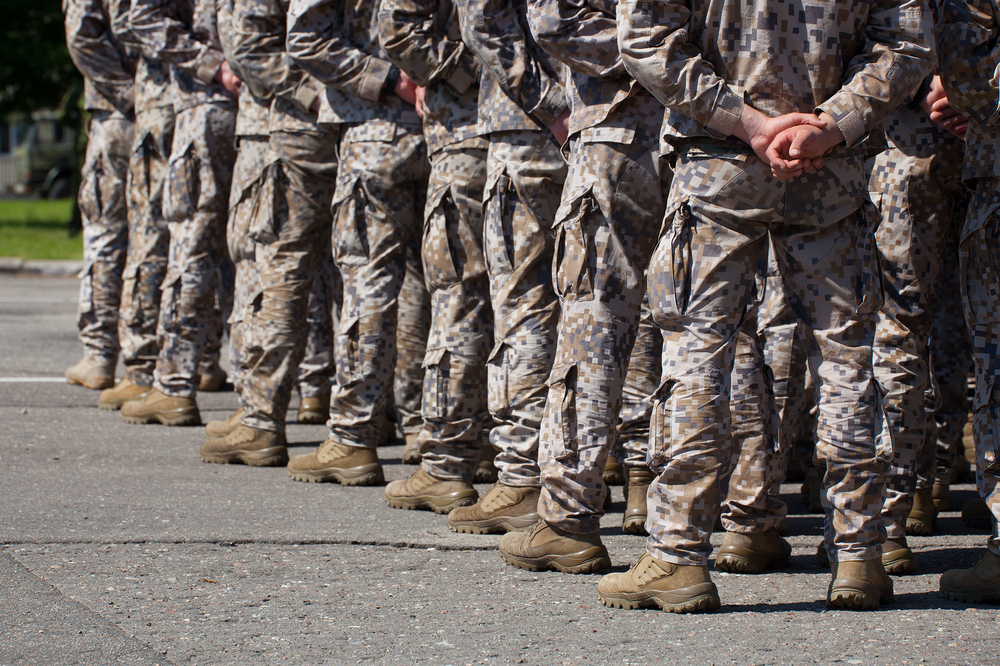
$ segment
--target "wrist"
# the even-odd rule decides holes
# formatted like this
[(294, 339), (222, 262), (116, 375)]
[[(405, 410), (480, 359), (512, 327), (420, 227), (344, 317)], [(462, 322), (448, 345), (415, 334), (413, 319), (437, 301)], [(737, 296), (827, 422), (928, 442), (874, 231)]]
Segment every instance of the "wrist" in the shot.
[(388, 73), (386, 77), (383, 90), (383, 94), (387, 96), (392, 95), (396, 93), (396, 89), (401, 71), (397, 66), (391, 65)]

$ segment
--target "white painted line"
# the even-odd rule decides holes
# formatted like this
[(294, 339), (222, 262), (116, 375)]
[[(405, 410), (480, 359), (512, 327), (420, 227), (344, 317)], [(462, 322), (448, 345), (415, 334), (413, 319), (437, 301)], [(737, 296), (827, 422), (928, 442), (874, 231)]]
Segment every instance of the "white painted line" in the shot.
[(0, 303), (76, 303), (78, 299), (66, 297), (0, 297)]
[(66, 383), (66, 379), (63, 377), (0, 377), (0, 383)]

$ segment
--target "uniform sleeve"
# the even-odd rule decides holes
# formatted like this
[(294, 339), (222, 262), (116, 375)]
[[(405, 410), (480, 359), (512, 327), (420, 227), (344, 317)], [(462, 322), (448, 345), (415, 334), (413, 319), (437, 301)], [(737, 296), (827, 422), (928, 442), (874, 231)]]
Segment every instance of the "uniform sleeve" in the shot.
[(224, 61), (222, 52), (194, 38), (189, 28), (179, 19), (176, 9), (176, 2), (169, 0), (133, 0), (130, 15), (131, 28), (142, 49), (144, 55), (149, 59), (171, 64), (203, 83), (210, 84)]
[(690, 25), (703, 26), (707, 18), (703, 12), (696, 15), (685, 0), (623, 0), (619, 10), (618, 36), (622, 59), (628, 72), (665, 106), (700, 123), (711, 136), (726, 137), (732, 134), (742, 114), (744, 106), (743, 98), (729, 87), (725, 80), (716, 73), (711, 63), (704, 59), (698, 47), (691, 40)]
[(467, 0), (462, 29), (463, 38), (498, 85), (522, 110), (543, 127), (551, 127), (568, 108), (564, 89), (560, 82), (545, 71), (539, 60), (532, 56), (518, 13), (509, 0)]
[(847, 66), (841, 88), (828, 99), (821, 103), (817, 111), (823, 110), (836, 120), (848, 146), (854, 145), (875, 128), (918, 86), (934, 66), (935, 50), (932, 17), (925, 0), (883, 0), (874, 2), (868, 18), (865, 47)]
[(123, 52), (113, 38), (110, 26), (102, 8), (100, 0), (67, 0), (65, 8), (65, 25), (68, 49), (76, 67), (93, 85), (97, 91), (123, 113), (131, 113), (134, 106), (134, 75), (123, 58)]
[(245, 82), (258, 97), (266, 99), (273, 95), (284, 98), (308, 113), (313, 103), (323, 90), (322, 84), (293, 64), (286, 52), (286, 11), (278, 0), (235, 0), (232, 12), (232, 24), (227, 30), (232, 52), (232, 57)]
[(382, 48), (393, 62), (420, 86), (426, 86), (443, 80), (461, 96), (478, 78), (479, 65), (473, 54), (461, 39), (450, 38), (446, 25), (439, 25), (440, 0), (383, 0), (379, 15), (379, 35)]
[(950, 104), (978, 124), (995, 127), (1000, 125), (1000, 47), (1000, 29), (993, 4), (986, 0), (951, 0), (946, 4), (938, 32), (939, 44), (939, 70)]
[(540, 47), (575, 72), (595, 77), (625, 74), (619, 50), (615, 15), (593, 7), (587, 0), (529, 0), (528, 18), (531, 31)]
[(383, 92), (392, 67), (391, 63), (365, 53), (343, 37), (340, 29), (338, 0), (292, 0), (288, 13), (287, 51), (296, 63), (307, 72), (324, 84), (373, 102), (378, 101)]

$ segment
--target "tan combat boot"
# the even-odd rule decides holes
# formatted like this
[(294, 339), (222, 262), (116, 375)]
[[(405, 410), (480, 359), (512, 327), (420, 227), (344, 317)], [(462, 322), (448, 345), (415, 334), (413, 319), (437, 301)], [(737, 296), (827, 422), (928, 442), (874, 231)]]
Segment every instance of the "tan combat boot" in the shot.
[(144, 424), (157, 422), (164, 425), (173, 426), (196, 426), (201, 424), (200, 414), (194, 398), (169, 396), (153, 388), (142, 399), (126, 402), (121, 407), (122, 418), (126, 423), (135, 424)]
[(503, 559), (510, 565), (531, 571), (539, 571), (551, 569), (570, 574), (584, 574), (610, 568), (611, 562), (607, 550), (601, 540), (599, 533), (579, 534), (565, 532), (540, 520), (531, 532), (510, 532), (503, 536), (499, 543), (499, 550)]
[(791, 545), (775, 531), (773, 527), (764, 532), (748, 533), (727, 532), (716, 557), (715, 568), (732, 573), (760, 574), (768, 569), (788, 566), (791, 552)]
[(720, 608), (721, 602), (717, 588), (711, 580), (707, 566), (679, 565), (655, 559), (645, 552), (626, 572), (609, 574), (603, 577), (598, 583), (598, 596), (604, 605), (615, 608), (631, 609), (659, 607), (663, 610), (678, 613), (690, 613), (711, 611)]
[(915, 572), (917, 567), (915, 558), (912, 552), (907, 546), (906, 537), (899, 539), (887, 539), (883, 546), (883, 550), (881, 558), (883, 566), (887, 574), (900, 575)]
[(322, 425), (326, 423), (330, 414), (330, 393), (316, 397), (305, 397), (301, 398), (297, 414), (297, 422), (300, 424), (307, 424)]
[(810, 467), (807, 471), (806, 478), (801, 488), (800, 495), (802, 501), (807, 504), (809, 513), (824, 513), (821, 499), (822, 487), (822, 474), (815, 467)]
[(646, 466), (627, 466), (626, 501), (626, 509), (624, 514), (622, 528), (625, 533), (640, 535), (646, 535), (645, 522), (647, 518), (647, 495), (649, 486), (655, 476)]
[(936, 481), (932, 487), (932, 497), (935, 508), (938, 513), (945, 512), (949, 510), (950, 488), (949, 483), (939, 482)]
[(937, 526), (937, 509), (933, 500), (933, 487), (917, 489), (914, 496), (913, 505), (906, 521), (906, 531), (908, 535), (930, 535)]
[(949, 599), (963, 603), (973, 603), (1000, 602), (1000, 556), (988, 551), (980, 559), (975, 566), (970, 569), (956, 569), (945, 571), (940, 580), (940, 591)]
[(405, 444), (402, 456), (402, 463), (409, 465), (419, 465), (421, 462), (420, 448), (421, 444), (420, 433), (408, 433), (404, 435)]
[(235, 411), (228, 417), (224, 420), (213, 420), (208, 423), (205, 428), (206, 437), (210, 439), (225, 437), (239, 426), (244, 410), (241, 408)]
[(110, 388), (114, 386), (114, 372), (117, 361), (102, 361), (91, 359), (85, 356), (77, 363), (65, 371), (65, 379), (69, 385), (80, 385), (90, 389), (101, 390)]
[(966, 527), (989, 530), (992, 526), (993, 515), (985, 501), (978, 497), (965, 501), (965, 503), (962, 508), (961, 517), (963, 523)]
[(328, 439), (313, 453), (294, 456), (288, 463), (288, 473), (294, 480), (306, 482), (336, 482), (346, 486), (369, 486), (384, 483), (383, 471), (376, 450), (347, 446)]
[(492, 534), (531, 529), (538, 521), (537, 506), (541, 490), (536, 487), (515, 487), (509, 486), (497, 481), (474, 506), (455, 508), (448, 514), (448, 525), (451, 530), (458, 533), (475, 534)]
[(829, 587), (826, 602), (826, 607), (850, 610), (878, 610), (881, 604), (888, 604), (894, 601), (892, 579), (885, 573), (881, 558), (868, 560), (836, 562), (832, 563), (832, 580)]
[(481, 453), (474, 475), (474, 483), (493, 483), (497, 481), (498, 477), (498, 470), (495, 466), (494, 461), (497, 451), (493, 446), (487, 444), (480, 447)]
[(412, 510), (425, 509), (438, 513), (447, 514), (453, 509), (474, 504), (478, 498), (478, 493), (468, 482), (438, 479), (429, 473), (421, 466), (407, 480), (396, 480), (386, 486), (384, 494), (387, 505), (392, 508)]
[(207, 439), (200, 448), (199, 454), (205, 462), (226, 464), (241, 463), (251, 466), (283, 466), (289, 461), (284, 433), (275, 433), (238, 424), (232, 432), (221, 438)]
[(623, 464), (613, 457), (609, 456), (603, 473), (603, 479), (606, 485), (611, 486), (620, 486), (624, 485), (626, 481), (625, 468)]
[(125, 402), (143, 399), (152, 387), (139, 385), (126, 378), (122, 380), (112, 388), (106, 389), (100, 394), (98, 406), (101, 410), (110, 411), (118, 411)]
[(200, 392), (216, 392), (221, 390), (227, 381), (227, 375), (217, 363), (213, 363), (210, 367), (202, 371), (200, 375), (198, 390)]

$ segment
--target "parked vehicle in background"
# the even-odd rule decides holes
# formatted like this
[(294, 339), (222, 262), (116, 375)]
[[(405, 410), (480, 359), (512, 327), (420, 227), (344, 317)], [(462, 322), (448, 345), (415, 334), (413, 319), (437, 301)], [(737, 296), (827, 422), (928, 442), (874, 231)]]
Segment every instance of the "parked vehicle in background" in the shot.
[(13, 150), (15, 174), (17, 179), (11, 188), (14, 194), (23, 195), (33, 194), (53, 200), (73, 196), (73, 173), (75, 166), (75, 155), (76, 133), (61, 122), (61, 113), (52, 110), (35, 112), (23, 138)]

